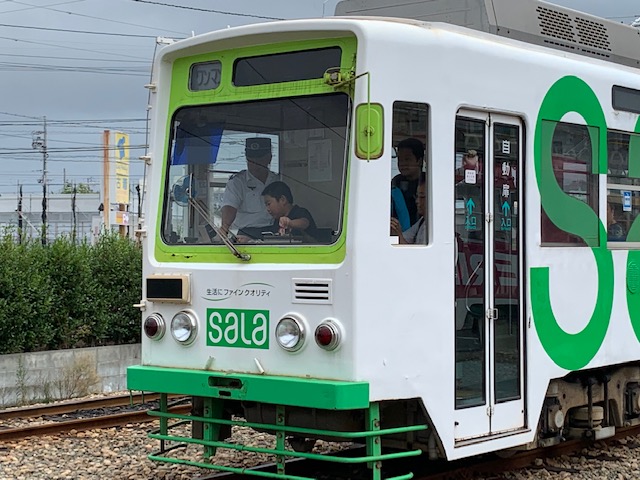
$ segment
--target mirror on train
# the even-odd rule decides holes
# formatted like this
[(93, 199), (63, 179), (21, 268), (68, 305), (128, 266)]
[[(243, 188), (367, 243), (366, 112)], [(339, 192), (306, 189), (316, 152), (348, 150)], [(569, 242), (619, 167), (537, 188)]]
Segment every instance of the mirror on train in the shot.
[(359, 158), (367, 160), (381, 158), (383, 151), (383, 109), (381, 105), (368, 103), (359, 105), (356, 109), (356, 154)]

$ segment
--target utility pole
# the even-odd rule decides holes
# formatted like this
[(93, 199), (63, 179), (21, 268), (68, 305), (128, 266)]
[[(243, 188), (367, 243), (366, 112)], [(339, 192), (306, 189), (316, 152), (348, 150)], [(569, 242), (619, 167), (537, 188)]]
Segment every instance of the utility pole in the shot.
[(43, 166), (41, 183), (43, 187), (42, 208), (42, 230), (41, 234), (42, 240), (42, 244), (46, 246), (47, 240), (47, 160), (48, 155), (47, 150), (47, 126), (46, 115), (43, 119), (43, 131), (36, 131), (32, 132), (32, 148), (42, 151), (43, 157)]
[(23, 233), (23, 216), (22, 207), (23, 193), (22, 186), (23, 185), (19, 184), (19, 196), (17, 209), (18, 215), (18, 243), (22, 245), (24, 236)]
[(73, 185), (72, 208), (73, 225), (72, 230), (72, 240), (75, 245), (76, 242), (77, 232), (77, 228), (76, 205), (77, 187), (74, 181)]
[(109, 161), (110, 159), (109, 152), (110, 130), (104, 130), (103, 133), (103, 210), (103, 224), (106, 232), (110, 232), (110, 181), (109, 177), (110, 173), (110, 165)]

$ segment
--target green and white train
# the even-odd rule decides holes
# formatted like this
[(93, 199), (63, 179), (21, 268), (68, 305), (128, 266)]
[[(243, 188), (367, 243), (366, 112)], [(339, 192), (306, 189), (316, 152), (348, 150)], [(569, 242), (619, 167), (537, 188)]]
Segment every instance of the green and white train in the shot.
[[(606, 438), (619, 427), (640, 422), (640, 154), (640, 34), (633, 28), (534, 0), (422, 0), (401, 7), (389, 0), (344, 0), (331, 18), (272, 22), (222, 30), (176, 42), (158, 52), (150, 85), (152, 127), (145, 190), (145, 217), (140, 229), (144, 250), (142, 364), (128, 369), (129, 389), (194, 396), (194, 413), (187, 417), (168, 412), (164, 395), (158, 434), (163, 450), (151, 459), (190, 463), (167, 451), (166, 440), (203, 444), (205, 458), (199, 464), (223, 471), (240, 471), (216, 463), (216, 450), (264, 451), (227, 441), (232, 426), (243, 425), (274, 433), (276, 467), (270, 478), (287, 478), (285, 457), (317, 458), (310, 448), (316, 439), (363, 443), (367, 454), (354, 460), (370, 467), (372, 479), (382, 479), (386, 459), (406, 456), (457, 459), (494, 451), (553, 445), (569, 438)], [(271, 171), (291, 188), (294, 202), (310, 211), (318, 228), (315, 237), (261, 233), (247, 241), (220, 229), (227, 182), (246, 168), (245, 141), (255, 137), (271, 139)], [(390, 232), (391, 180), (397, 172), (396, 145), (405, 138), (416, 138), (425, 144), (425, 242), (403, 245)], [(173, 418), (193, 421), (193, 437), (182, 438), (171, 429)], [(248, 181), (252, 194), (261, 195), (261, 184)]]

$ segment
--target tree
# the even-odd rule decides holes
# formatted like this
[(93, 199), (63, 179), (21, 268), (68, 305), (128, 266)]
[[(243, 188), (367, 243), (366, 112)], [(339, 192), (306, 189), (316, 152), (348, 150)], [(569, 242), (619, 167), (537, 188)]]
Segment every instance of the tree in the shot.
[[(89, 184), (83, 183), (79, 183), (75, 186), (77, 194), (83, 194), (96, 193)], [(67, 181), (64, 185), (60, 192), (60, 193), (65, 194), (70, 194), (74, 193), (74, 183)]]

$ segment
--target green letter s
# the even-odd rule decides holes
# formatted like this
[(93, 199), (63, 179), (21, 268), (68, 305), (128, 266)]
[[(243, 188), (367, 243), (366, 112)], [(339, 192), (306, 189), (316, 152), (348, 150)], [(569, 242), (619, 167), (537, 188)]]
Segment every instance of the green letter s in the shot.
[(570, 335), (560, 327), (554, 315), (550, 299), (549, 267), (531, 267), (531, 298), (534, 321), (542, 346), (553, 361), (562, 368), (573, 370), (582, 368), (592, 360), (604, 340), (610, 319), (613, 299), (613, 263), (611, 254), (598, 239), (606, 239), (606, 232), (596, 213), (586, 204), (566, 194), (556, 182), (552, 161), (552, 142), (555, 125), (566, 113), (575, 112), (581, 115), (588, 125), (598, 127), (598, 134), (591, 133), (591, 143), (598, 158), (597, 173), (606, 173), (607, 149), (606, 135), (607, 131), (605, 118), (596, 95), (584, 81), (572, 76), (568, 76), (559, 80), (550, 88), (542, 104), (536, 124), (534, 151), (535, 170), (542, 206), (548, 216), (557, 227), (581, 238), (591, 247), (598, 269), (598, 293), (595, 306), (589, 324), (580, 332)]

